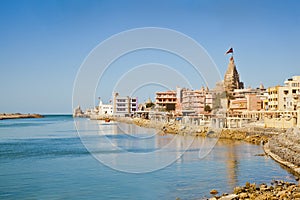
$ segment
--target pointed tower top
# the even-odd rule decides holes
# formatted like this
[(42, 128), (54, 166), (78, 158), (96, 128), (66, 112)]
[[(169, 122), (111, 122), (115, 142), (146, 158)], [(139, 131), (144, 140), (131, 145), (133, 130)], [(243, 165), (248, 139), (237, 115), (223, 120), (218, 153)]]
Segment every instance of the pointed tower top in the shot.
[(231, 56), (229, 62), (227, 70), (225, 74), (224, 79), (225, 90), (228, 92), (233, 92), (235, 88), (236, 89), (240, 89), (244, 87), (243, 86), (239, 79), (239, 73), (237, 72), (236, 65), (235, 65), (233, 56)]

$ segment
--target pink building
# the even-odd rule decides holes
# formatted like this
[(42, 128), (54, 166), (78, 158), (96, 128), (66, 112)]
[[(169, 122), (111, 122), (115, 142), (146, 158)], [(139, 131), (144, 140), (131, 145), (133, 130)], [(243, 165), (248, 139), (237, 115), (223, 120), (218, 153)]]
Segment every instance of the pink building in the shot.
[(229, 109), (232, 113), (238, 113), (244, 111), (258, 111), (263, 109), (263, 102), (261, 98), (255, 94), (248, 94), (244, 96), (246, 97), (241, 98), (233, 99), (235, 100), (230, 100), (230, 104)]
[(213, 99), (214, 97), (212, 93), (209, 93), (209, 92), (208, 88), (204, 89), (203, 86), (200, 90), (196, 90), (182, 89), (181, 94), (182, 92), (181, 99), (181, 106), (182, 110), (194, 110), (197, 114), (204, 113), (205, 111), (205, 106), (209, 106), (212, 110), (213, 106)]
[(164, 92), (156, 92), (156, 99), (155, 104), (160, 107), (166, 109), (168, 111), (175, 110), (175, 106), (177, 101), (177, 95), (176, 91), (168, 91)]

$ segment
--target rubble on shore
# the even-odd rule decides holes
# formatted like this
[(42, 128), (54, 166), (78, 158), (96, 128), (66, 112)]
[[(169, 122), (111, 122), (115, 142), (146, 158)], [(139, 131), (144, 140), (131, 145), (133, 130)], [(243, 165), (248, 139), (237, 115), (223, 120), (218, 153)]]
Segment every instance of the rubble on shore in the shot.
[[(286, 182), (282, 181), (274, 180), (268, 185), (264, 183), (259, 185), (252, 183), (252, 184), (248, 182), (244, 186), (240, 187), (240, 186), (234, 188), (234, 190), (232, 194), (223, 194), (219, 196), (216, 195), (209, 199), (210, 200), (236, 200), (240, 199), (257, 200), (285, 200), (291, 199), (296, 200), (300, 200), (300, 185), (295, 183)], [(214, 191), (215, 195), (216, 191)]]

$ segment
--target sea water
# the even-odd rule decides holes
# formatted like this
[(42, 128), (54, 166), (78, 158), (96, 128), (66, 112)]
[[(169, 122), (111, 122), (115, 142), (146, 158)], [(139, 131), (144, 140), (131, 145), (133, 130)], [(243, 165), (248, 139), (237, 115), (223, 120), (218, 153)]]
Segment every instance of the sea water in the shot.
[[(209, 190), (216, 189), (220, 193), (231, 192), (236, 185), (245, 185), (245, 182), (268, 183), (275, 179), (281, 179), (294, 182), (294, 177), (269, 157), (256, 155), (263, 153), (262, 147), (238, 141), (209, 139), (197, 137), (162, 134), (151, 129), (140, 128), (133, 125), (110, 122), (95, 121), (87, 119), (76, 119), (75, 124), (72, 116), (64, 115), (49, 115), (44, 118), (38, 119), (17, 119), (0, 121), (0, 199), (177, 199), (202, 199), (210, 197)], [(150, 156), (143, 160), (136, 159), (130, 155)]]

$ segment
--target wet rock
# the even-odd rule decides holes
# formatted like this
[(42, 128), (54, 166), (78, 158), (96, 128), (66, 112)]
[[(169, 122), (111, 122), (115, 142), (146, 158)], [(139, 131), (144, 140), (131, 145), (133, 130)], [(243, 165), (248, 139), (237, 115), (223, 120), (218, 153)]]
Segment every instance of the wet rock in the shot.
[(216, 189), (212, 189), (210, 192), (210, 194), (214, 195), (218, 194), (218, 191)]

